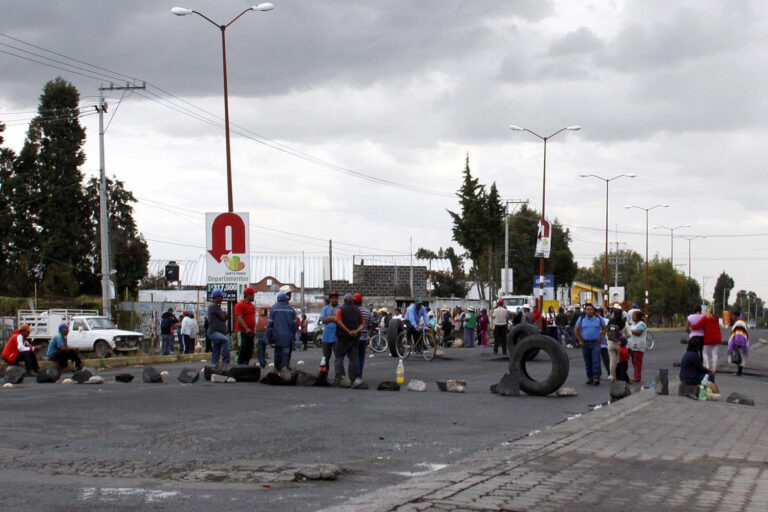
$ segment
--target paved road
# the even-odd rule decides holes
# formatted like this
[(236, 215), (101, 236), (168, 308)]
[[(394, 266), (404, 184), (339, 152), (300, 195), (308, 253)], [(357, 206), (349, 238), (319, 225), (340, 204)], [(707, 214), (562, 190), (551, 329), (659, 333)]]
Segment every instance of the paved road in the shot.
[[(108, 377), (125, 369), (104, 372), (108, 382), (100, 386), (27, 383), (0, 394), (5, 413), (0, 418), (0, 459), (6, 462), (0, 470), (0, 485), (4, 510), (133, 509), (140, 505), (149, 510), (210, 510), (212, 506), (233, 510), (314, 510), (335, 505), (353, 497), (459, 461), (488, 447), (506, 444), (535, 430), (587, 411), (608, 399), (608, 386), (586, 386), (579, 351), (569, 350), (573, 368), (567, 384), (580, 390), (578, 398), (536, 397), (502, 398), (487, 390), (504, 373), (507, 362), (486, 348), (448, 349), (444, 358), (430, 362), (412, 359), (406, 362), (406, 379), (420, 379), (429, 383), (426, 393), (313, 388), (277, 387), (246, 383), (181, 385), (174, 378), (181, 366), (170, 367), (171, 377), (163, 384), (118, 384)], [(681, 333), (659, 333), (656, 350), (648, 353), (644, 375), (649, 377), (660, 366), (671, 368), (682, 352)], [(395, 359), (379, 355), (366, 361), (366, 380), (372, 383), (394, 379)], [(469, 380), (467, 394), (439, 393), (433, 381), (449, 378)], [(343, 470), (335, 481), (294, 480), (297, 471), (313, 477), (334, 473), (335, 466)], [(320, 351), (313, 349), (294, 358), (304, 360), (308, 369), (317, 369)]]

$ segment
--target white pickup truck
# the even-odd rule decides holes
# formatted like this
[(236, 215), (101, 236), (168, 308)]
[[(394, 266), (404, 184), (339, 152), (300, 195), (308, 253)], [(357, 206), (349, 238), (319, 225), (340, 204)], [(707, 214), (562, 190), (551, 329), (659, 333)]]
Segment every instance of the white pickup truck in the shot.
[(17, 314), (18, 325), (29, 324), (31, 329), (30, 340), (33, 344), (47, 343), (58, 331), (58, 326), (62, 323), (69, 323), (69, 334), (67, 338), (67, 344), (82, 351), (94, 351), (98, 357), (106, 357), (115, 352), (129, 352), (138, 350), (143, 340), (143, 333), (119, 330), (110, 319), (98, 315), (98, 311), (92, 310), (55, 310), (41, 311), (20, 310)]

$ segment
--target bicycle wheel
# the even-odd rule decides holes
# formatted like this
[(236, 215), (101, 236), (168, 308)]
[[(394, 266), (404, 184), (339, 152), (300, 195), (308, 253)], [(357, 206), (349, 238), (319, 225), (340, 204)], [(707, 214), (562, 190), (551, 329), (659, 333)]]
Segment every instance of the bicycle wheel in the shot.
[(372, 337), (369, 342), (369, 345), (372, 351), (377, 353), (381, 353), (386, 351), (388, 347), (387, 342), (387, 338), (380, 333), (378, 333)]
[(425, 360), (430, 361), (436, 356), (437, 344), (432, 333), (424, 333), (420, 339), (422, 346), (423, 351), (422, 354)]
[(403, 332), (398, 335), (396, 343), (396, 351), (399, 358), (403, 359), (407, 359), (410, 355), (412, 348), (411, 343), (407, 339), (406, 333)]
[(649, 332), (647, 332), (646, 335), (646, 350), (653, 350), (653, 349), (655, 345), (655, 339), (653, 335)]

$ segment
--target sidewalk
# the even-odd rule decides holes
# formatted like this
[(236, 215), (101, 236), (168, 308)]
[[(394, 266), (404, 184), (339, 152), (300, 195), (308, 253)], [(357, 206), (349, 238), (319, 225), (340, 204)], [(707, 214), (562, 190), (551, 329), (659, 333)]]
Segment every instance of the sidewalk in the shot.
[[(677, 380), (670, 387), (670, 396), (655, 395), (651, 390), (644, 390), (620, 401), (504, 446), (495, 447), (449, 468), (362, 496), (329, 510), (417, 511), (422, 510), (471, 511), (509, 510), (514, 511), (689, 511), (768, 511), (768, 377), (738, 377), (724, 373), (717, 376), (723, 400), (716, 402), (700, 402), (676, 396)], [(768, 348), (755, 342), (746, 367), (768, 368)], [(748, 395), (755, 400), (755, 407), (725, 403), (725, 398), (734, 391)], [(678, 370), (670, 368), (671, 378)]]

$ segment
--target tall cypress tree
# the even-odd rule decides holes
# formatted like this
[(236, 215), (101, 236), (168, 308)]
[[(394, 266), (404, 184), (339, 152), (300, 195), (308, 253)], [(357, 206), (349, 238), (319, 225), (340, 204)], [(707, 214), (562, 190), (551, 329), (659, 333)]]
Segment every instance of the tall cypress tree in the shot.
[[(83, 188), (83, 175), (80, 168), (86, 159), (82, 147), (85, 141), (85, 129), (80, 125), (79, 92), (72, 84), (59, 77), (46, 84), (41, 95), (36, 118), (32, 121), (16, 166), (18, 198), (27, 197), (23, 212), (33, 224), (34, 232), (19, 241), (20, 260), (24, 261), (27, 272), (40, 281), (42, 293), (73, 296), (79, 292), (80, 285), (91, 273), (92, 266), (89, 261), (93, 246), (86, 200)], [(28, 231), (28, 226), (20, 226), (19, 231)], [(29, 243), (28, 247), (21, 247), (22, 243)]]
[(2, 133), (5, 129), (5, 125), (0, 122), (0, 292), (6, 292), (10, 266), (12, 239), (13, 216), (12, 207), (12, 187), (11, 180), (13, 163), (16, 157), (13, 151), (7, 148), (2, 147), (4, 140)]

